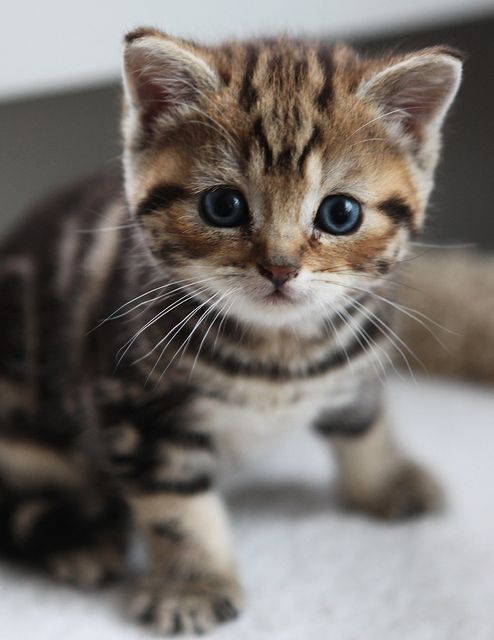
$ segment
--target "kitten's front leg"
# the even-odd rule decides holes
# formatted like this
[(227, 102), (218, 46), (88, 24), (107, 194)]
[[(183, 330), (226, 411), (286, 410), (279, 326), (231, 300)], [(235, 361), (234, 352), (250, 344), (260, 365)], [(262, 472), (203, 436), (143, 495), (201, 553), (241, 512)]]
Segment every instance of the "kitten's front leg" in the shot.
[(381, 518), (392, 519), (404, 518), (435, 510), (442, 505), (442, 493), (436, 481), (428, 471), (405, 455), (394, 438), (385, 414), (373, 403), (371, 412), (354, 406), (321, 419), (317, 426), (319, 432), (328, 437), (334, 448), (339, 468), (342, 497), (348, 506)]
[(134, 496), (131, 501), (138, 524), (143, 533), (151, 555), (151, 566), (149, 572), (141, 580), (134, 598), (133, 613), (142, 620), (154, 622), (162, 633), (169, 634), (206, 632), (220, 622), (235, 618), (242, 603), (242, 594), (237, 577), (225, 511), (219, 498), (215, 492), (209, 490), (186, 495), (171, 492)]
[(143, 533), (150, 555), (150, 569), (139, 581), (133, 602), (133, 614), (142, 620), (152, 622), (163, 634), (192, 633), (204, 633), (218, 624), (236, 617), (242, 603), (242, 592), (238, 582), (226, 514), (219, 496), (212, 490), (189, 486), (182, 482), (177, 488), (158, 493), (143, 493), (133, 496), (130, 500), (138, 526)]

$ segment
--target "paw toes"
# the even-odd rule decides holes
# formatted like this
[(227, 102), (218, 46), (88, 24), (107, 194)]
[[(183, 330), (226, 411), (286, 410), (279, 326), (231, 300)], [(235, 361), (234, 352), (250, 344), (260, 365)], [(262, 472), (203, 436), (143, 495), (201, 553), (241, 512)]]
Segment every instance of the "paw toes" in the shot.
[(201, 602), (199, 598), (195, 598), (189, 599), (186, 597), (181, 600), (177, 599), (164, 600), (159, 607), (156, 616), (156, 620), (157, 626), (160, 632), (166, 635), (175, 635), (188, 634), (203, 635), (212, 629), (216, 625), (216, 621), (213, 616), (207, 601)]
[(149, 624), (153, 622), (155, 615), (155, 604), (150, 593), (144, 592), (143, 591), (137, 593), (132, 600), (130, 607), (130, 615), (137, 620), (144, 624)]
[(195, 590), (189, 585), (165, 585), (160, 588), (155, 584), (150, 588), (145, 588), (139, 591), (134, 597), (131, 608), (132, 615), (142, 622), (154, 624), (157, 629), (161, 634), (171, 636), (186, 634), (202, 635), (210, 631), (220, 623), (232, 620), (238, 616), (239, 608), (234, 602), (235, 596), (228, 593), (218, 592), (217, 588), (211, 588), (211, 592), (204, 591), (204, 584), (200, 590)]
[(232, 601), (228, 598), (221, 598), (216, 600), (213, 604), (213, 610), (216, 617), (219, 622), (223, 622), (235, 619), (239, 613), (237, 608), (233, 605)]
[(442, 493), (438, 484), (428, 471), (414, 463), (405, 462), (380, 491), (371, 495), (357, 496), (350, 497), (348, 502), (350, 507), (362, 510), (376, 517), (389, 520), (396, 520), (405, 519), (421, 515), (439, 509), (443, 503)]
[(438, 509), (442, 502), (442, 494), (438, 484), (427, 471), (416, 465), (409, 463), (396, 476), (391, 484), (385, 504), (386, 517), (393, 519), (403, 519), (420, 515)]
[(156, 615), (156, 626), (161, 633), (169, 636), (178, 635), (184, 632), (184, 627), (180, 613), (180, 611), (174, 608), (168, 606), (166, 607), (161, 606), (159, 611)]

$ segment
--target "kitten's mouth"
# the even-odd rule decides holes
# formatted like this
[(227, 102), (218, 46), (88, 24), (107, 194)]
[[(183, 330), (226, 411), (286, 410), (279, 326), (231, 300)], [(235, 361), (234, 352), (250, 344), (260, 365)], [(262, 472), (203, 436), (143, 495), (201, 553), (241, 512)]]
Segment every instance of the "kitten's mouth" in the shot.
[(269, 303), (272, 304), (278, 304), (289, 303), (294, 302), (292, 298), (286, 291), (276, 288), (263, 298)]

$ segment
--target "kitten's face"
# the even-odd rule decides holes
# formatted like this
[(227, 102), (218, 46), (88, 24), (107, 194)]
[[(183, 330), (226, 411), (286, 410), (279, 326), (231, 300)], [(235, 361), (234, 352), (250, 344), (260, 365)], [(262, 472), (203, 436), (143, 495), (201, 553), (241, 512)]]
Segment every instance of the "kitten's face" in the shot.
[[(438, 87), (436, 77), (425, 100), (430, 104), (432, 92), (439, 104), (428, 120), (414, 118), (413, 106), (394, 105), (389, 89), (398, 79), (384, 77), (388, 65), (361, 61), (347, 49), (318, 48), (289, 41), (203, 50), (167, 40), (160, 51), (157, 34), (132, 38), (129, 49), (145, 42), (162, 56), (162, 66), (151, 66), (149, 49), (128, 73), (128, 94), (131, 98), (126, 125), (126, 190), (154, 254), (162, 268), (176, 280), (191, 279), (191, 288), (221, 311), (261, 325), (310, 324), (333, 313), (382, 279), (405, 253), (408, 236), (420, 227), (437, 154), (438, 121), (457, 86), (458, 62), (443, 51), (428, 55), (440, 60), (448, 73), (448, 87)], [(424, 100), (423, 92), (416, 92), (404, 81), (399, 98), (402, 103)], [(175, 78), (171, 94), (165, 86), (169, 77)], [(132, 84), (144, 77), (149, 74), (145, 86)]]

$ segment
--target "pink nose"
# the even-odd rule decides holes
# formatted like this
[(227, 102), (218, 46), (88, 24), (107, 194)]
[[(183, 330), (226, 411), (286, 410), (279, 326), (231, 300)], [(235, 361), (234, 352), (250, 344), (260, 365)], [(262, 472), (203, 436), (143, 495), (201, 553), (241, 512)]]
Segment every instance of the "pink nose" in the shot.
[(280, 287), (288, 281), (296, 277), (299, 272), (299, 267), (292, 265), (274, 265), (258, 263), (257, 267), (261, 275), (262, 275), (271, 281), (278, 288)]

